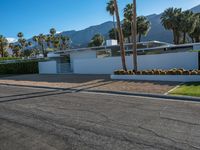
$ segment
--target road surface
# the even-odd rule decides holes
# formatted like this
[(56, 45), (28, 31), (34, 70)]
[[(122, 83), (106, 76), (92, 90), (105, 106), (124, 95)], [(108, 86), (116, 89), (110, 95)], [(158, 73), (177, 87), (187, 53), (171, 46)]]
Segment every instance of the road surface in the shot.
[(4, 86), (0, 85), (0, 150), (85, 150), (195, 150), (200, 149), (200, 103), (194, 102), (177, 101), (148, 98), (113, 95), (108, 95), (89, 93), (71, 93), (68, 91), (59, 90), (39, 89), (11, 86)]

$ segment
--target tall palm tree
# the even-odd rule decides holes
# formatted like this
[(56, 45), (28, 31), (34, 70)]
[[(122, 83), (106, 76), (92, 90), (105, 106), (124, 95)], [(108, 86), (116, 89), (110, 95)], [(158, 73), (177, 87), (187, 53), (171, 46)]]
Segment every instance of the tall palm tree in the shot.
[(15, 57), (19, 57), (20, 55), (21, 46), (18, 44), (14, 45), (16, 44), (11, 43), (10, 42), (9, 47), (12, 51), (12, 52)]
[(136, 4), (136, 0), (133, 0), (133, 4), (132, 8), (133, 6), (132, 13), (132, 28), (131, 26), (132, 31), (132, 35), (133, 49), (133, 61), (134, 71), (136, 72), (138, 70), (137, 55), (137, 11)]
[(110, 13), (109, 14), (113, 17), (113, 25), (115, 34), (115, 38), (117, 41), (118, 37), (117, 39), (117, 33), (115, 23), (115, 9), (114, 0), (110, 0), (107, 4), (106, 11)]
[(89, 47), (98, 47), (103, 45), (104, 41), (104, 37), (100, 34), (95, 34), (91, 40), (90, 44), (89, 42)]
[(0, 51), (1, 57), (4, 57), (4, 53), (8, 47), (8, 40), (2, 35), (0, 35)]
[(23, 38), (24, 36), (25, 35), (21, 32), (20, 31), (17, 35), (18, 38)]
[(181, 8), (175, 8), (171, 7), (173, 8), (169, 8), (165, 10), (161, 17), (161, 21), (165, 29), (170, 30), (172, 30), (173, 34), (174, 43), (177, 44), (179, 44), (180, 40), (180, 18), (182, 17), (180, 17), (182, 10)]
[(141, 37), (142, 35), (146, 36), (150, 29), (150, 27), (151, 23), (147, 20), (147, 18), (143, 16), (139, 16), (138, 18), (137, 16), (137, 30), (139, 42), (141, 42)]
[(117, 0), (114, 0), (115, 11), (117, 22), (118, 31), (119, 35), (120, 48), (121, 52), (122, 66), (124, 70), (127, 70), (126, 63), (125, 51), (124, 44), (124, 39), (122, 30), (121, 25), (119, 13), (118, 7)]
[(124, 9), (124, 17), (126, 20), (127, 21), (132, 22), (133, 18), (133, 4), (127, 4)]
[(17, 49), (20, 48), (22, 48), (19, 50), (23, 52), (21, 53), (23, 56), (25, 49), (26, 48), (30, 46), (31, 46), (32, 43), (30, 42), (26, 42), (28, 41), (24, 38), (24, 34), (21, 32), (20, 31), (17, 35), (18, 39), (18, 43), (21, 45), (17, 47)]
[(64, 50), (69, 47), (69, 44), (70, 38), (66, 36), (61, 36), (61, 46), (62, 50)]
[(49, 31), (52, 36), (54, 36), (56, 33), (56, 29), (55, 28), (51, 28), (50, 31)]
[(45, 57), (45, 44), (46, 36), (42, 34), (39, 34), (38, 39), (38, 43), (40, 46), (43, 54)]
[(46, 36), (42, 34), (37, 35), (39, 36), (34, 36), (33, 39), (33, 41), (39, 45), (40, 49), (45, 57), (45, 48)]
[(195, 14), (191, 11), (187, 10), (189, 11), (184, 11), (181, 15), (181, 21), (180, 25), (181, 23), (181, 27), (180, 29), (182, 33), (183, 31), (183, 43), (186, 43), (186, 37), (188, 33), (188, 35), (193, 32), (194, 32), (196, 26), (197, 20), (195, 18)]
[(195, 14), (194, 18), (195, 17), (196, 26), (195, 24), (194, 31), (189, 34), (190, 38), (191, 36), (192, 42), (200, 42), (200, 28), (199, 23), (200, 25), (200, 13), (196, 13), (198, 14)]

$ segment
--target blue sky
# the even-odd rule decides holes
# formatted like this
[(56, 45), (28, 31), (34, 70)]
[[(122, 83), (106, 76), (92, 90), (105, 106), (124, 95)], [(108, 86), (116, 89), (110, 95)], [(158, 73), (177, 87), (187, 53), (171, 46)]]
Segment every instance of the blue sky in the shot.
[[(113, 19), (109, 15), (105, 10), (106, 4), (109, 0), (0, 0), (0, 16), (1, 20), (0, 25), (0, 33), (7, 37), (16, 38), (16, 34), (20, 31), (24, 33), (26, 38), (29, 38), (40, 33), (47, 33), (52, 26), (58, 30), (56, 31), (79, 30), (83, 29), (92, 25), (96, 25)], [(184, 9), (188, 9), (200, 4), (200, 0), (138, 0), (138, 15), (147, 15), (155, 13), (161, 13), (165, 9), (169, 7), (180, 7)], [(126, 4), (132, 2), (132, 0), (118, 0), (120, 13)]]

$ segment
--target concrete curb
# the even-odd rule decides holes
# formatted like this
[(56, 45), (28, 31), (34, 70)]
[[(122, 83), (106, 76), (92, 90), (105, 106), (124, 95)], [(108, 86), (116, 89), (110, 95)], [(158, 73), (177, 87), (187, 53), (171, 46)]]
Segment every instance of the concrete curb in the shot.
[(96, 90), (83, 90), (83, 92), (91, 92), (100, 93), (111, 94), (120, 95), (135, 96), (146, 97), (155, 98), (170, 99), (176, 100), (191, 101), (200, 102), (200, 98), (187, 96), (176, 96), (166, 95), (158, 94), (146, 93), (142, 93), (128, 92), (124, 92), (112, 91)]
[(46, 86), (35, 86), (25, 85), (9, 84), (2, 84), (0, 85), (11, 86), (26, 87), (31, 88), (48, 89), (55, 90), (59, 90), (70, 91), (74, 93), (82, 92), (95, 93), (108, 94), (119, 95), (130, 96), (134, 96), (145, 97), (166, 99), (171, 100), (169, 99), (176, 100), (189, 101), (200, 102), (200, 98), (196, 97), (184, 96), (176, 96), (160, 94), (146, 93), (129, 92), (121, 91), (115, 91), (99, 90), (87, 90), (83, 89), (69, 88), (50, 87)]

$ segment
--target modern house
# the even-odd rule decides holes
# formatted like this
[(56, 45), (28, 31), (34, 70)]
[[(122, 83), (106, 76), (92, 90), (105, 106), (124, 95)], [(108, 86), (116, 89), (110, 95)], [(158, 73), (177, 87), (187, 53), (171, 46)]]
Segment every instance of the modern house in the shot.
[[(114, 40), (106, 41), (106, 46), (87, 48), (74, 49), (66, 50), (59, 50), (48, 54), (49, 61), (39, 63), (40, 74), (74, 73), (81, 74), (109, 74), (116, 70), (121, 68), (120, 48)], [(200, 43), (195, 43), (179, 45), (175, 45), (167, 43), (156, 41), (151, 41), (149, 42), (142, 42), (137, 44), (138, 58), (138, 66), (140, 70), (147, 69), (155, 69), (153, 68), (162, 69), (178, 68), (193, 69), (199, 69), (199, 53), (193, 50), (200, 50)], [(132, 44), (125, 44), (126, 55), (127, 65), (130, 70), (133, 66), (132, 59)]]

